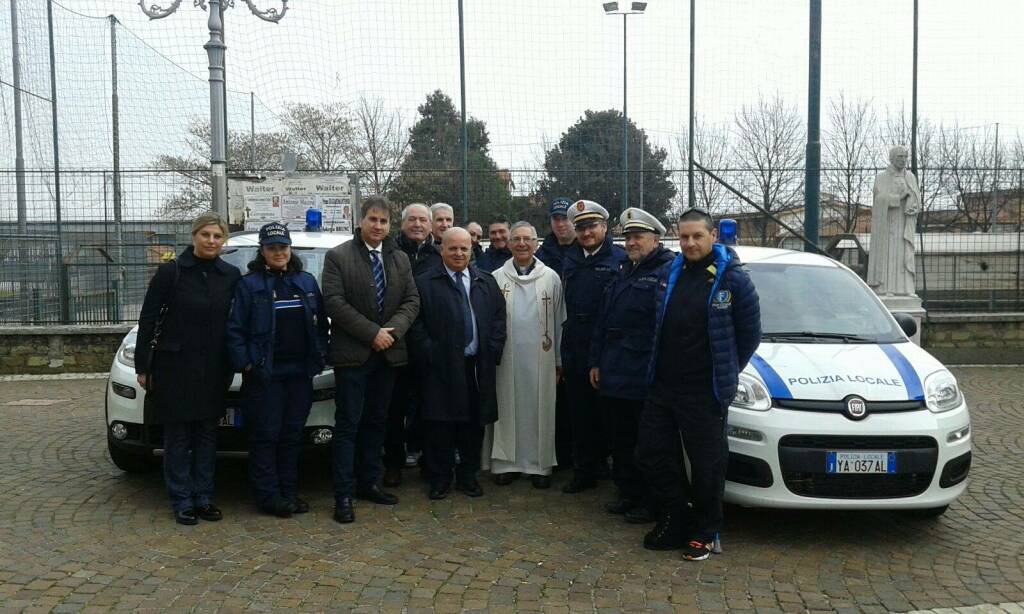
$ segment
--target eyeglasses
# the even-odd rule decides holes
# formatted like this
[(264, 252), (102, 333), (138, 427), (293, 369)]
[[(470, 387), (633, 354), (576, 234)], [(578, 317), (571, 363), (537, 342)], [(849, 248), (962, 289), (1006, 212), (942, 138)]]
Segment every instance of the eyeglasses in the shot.
[(538, 239), (534, 237), (514, 237), (509, 240), (512, 243), (531, 243), (537, 241)]

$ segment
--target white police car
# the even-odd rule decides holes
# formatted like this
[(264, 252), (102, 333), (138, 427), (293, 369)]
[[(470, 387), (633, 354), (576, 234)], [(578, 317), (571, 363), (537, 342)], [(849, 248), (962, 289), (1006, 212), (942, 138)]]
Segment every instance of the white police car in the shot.
[[(143, 404), (145, 392), (136, 382), (134, 359), (137, 325), (124, 338), (112, 362), (107, 387), (105, 405), (108, 447), (111, 458), (117, 467), (127, 472), (143, 472), (153, 467), (162, 450), (162, 433), (160, 425), (146, 425), (143, 419)], [(304, 440), (309, 447), (325, 447), (331, 442), (334, 413), (334, 371), (329, 368), (314, 378), (313, 404), (304, 432)], [(326, 251), (352, 238), (347, 232), (291, 232), (293, 255), (301, 258), (305, 270), (320, 278)], [(241, 375), (236, 374), (229, 390), (226, 413), (218, 433), (218, 450), (225, 454), (243, 453), (247, 448), (240, 402)], [(220, 257), (244, 271), (258, 250), (258, 232), (244, 232), (231, 235)]]
[(781, 249), (738, 247), (737, 251), (760, 296), (763, 342), (740, 377), (738, 394), (728, 413), (729, 460), (725, 500), (745, 506), (797, 508), (909, 509), (923, 515), (939, 515), (965, 490), (971, 462), (971, 426), (967, 405), (954, 376), (940, 362), (908, 339), (916, 330), (915, 320), (904, 314), (893, 316), (865, 283), (844, 265), (824, 256)]

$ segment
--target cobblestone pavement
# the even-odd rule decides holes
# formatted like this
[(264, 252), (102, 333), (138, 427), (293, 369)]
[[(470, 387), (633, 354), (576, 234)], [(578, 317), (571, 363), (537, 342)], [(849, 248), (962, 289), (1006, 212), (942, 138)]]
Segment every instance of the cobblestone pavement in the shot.
[[(971, 369), (957, 370), (973, 411), (975, 462), (969, 491), (938, 520), (920, 520), (892, 512), (833, 513), (726, 509), (725, 553), (701, 564), (681, 561), (677, 553), (646, 552), (639, 544), (645, 528), (627, 525), (600, 510), (612, 488), (569, 497), (558, 490), (567, 474), (557, 473), (554, 489), (537, 492), (524, 479), (501, 489), (484, 480), (485, 497), (473, 500), (457, 493), (440, 502), (428, 502), (423, 485), (407, 471), (407, 483), (397, 490), (403, 502), (393, 508), (360, 504), (356, 524), (341, 526), (331, 520), (330, 478), (325, 463), (306, 463), (301, 491), (314, 507), (312, 513), (286, 520), (258, 515), (246, 494), (244, 463), (226, 460), (219, 465), (217, 502), (227, 514), (223, 521), (184, 528), (173, 523), (159, 473), (131, 477), (114, 468), (106, 455), (103, 423), (103, 380), (0, 382), (0, 605), (4, 609), (104, 610), (109, 609), (272, 609), (386, 611), (492, 611), (807, 610), (902, 611), (1024, 602), (1024, 369)], [(22, 399), (61, 399), (52, 405), (8, 405)]]

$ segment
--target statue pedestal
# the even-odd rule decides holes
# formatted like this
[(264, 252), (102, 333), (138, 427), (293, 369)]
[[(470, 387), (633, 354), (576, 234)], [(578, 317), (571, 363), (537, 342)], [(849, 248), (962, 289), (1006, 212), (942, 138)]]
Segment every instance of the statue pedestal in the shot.
[(917, 325), (917, 332), (911, 337), (911, 341), (920, 346), (922, 322), (925, 314), (925, 310), (922, 306), (921, 299), (915, 295), (879, 295), (879, 297), (888, 310), (893, 313), (904, 313), (913, 317)]

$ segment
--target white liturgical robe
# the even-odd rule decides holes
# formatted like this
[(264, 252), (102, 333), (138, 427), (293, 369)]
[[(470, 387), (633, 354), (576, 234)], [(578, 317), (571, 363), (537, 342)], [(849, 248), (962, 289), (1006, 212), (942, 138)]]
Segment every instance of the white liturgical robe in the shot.
[(518, 472), (536, 475), (548, 475), (555, 464), (555, 425), (556, 367), (561, 365), (559, 352), (562, 324), (566, 317), (560, 279), (554, 271), (535, 258), (533, 271), (520, 276), (513, 259), (509, 260), (493, 274), (506, 300), (507, 339), (497, 373), (498, 421), (488, 429), (483, 452), (484, 464), (489, 459), (492, 473)]

